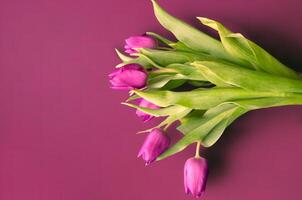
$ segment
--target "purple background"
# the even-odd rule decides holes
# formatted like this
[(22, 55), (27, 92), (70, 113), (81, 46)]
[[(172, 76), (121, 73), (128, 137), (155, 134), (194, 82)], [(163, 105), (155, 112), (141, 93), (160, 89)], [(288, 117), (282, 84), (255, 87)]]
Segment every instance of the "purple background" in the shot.
[[(119, 0), (111, 1), (89, 0), (1, 0), (0, 5), (0, 122), (1, 126), (0, 139), (0, 200), (113, 200), (126, 199), (137, 200), (192, 199), (184, 194), (183, 183), (183, 165), (186, 159), (194, 154), (194, 147), (168, 159), (147, 167), (136, 156), (144, 137), (134, 133), (150, 126), (142, 124), (132, 110), (119, 104), (128, 95), (124, 92), (110, 91), (107, 76), (118, 62), (114, 51), (114, 47), (123, 48), (123, 38), (149, 31), (155, 31), (168, 35), (160, 26), (154, 18), (149, 0)], [(235, 122), (216, 145), (204, 153), (210, 163), (210, 173), (205, 199), (210, 200), (301, 199), (302, 163), (301, 155), (302, 151), (302, 107), (294, 106), (254, 111), (249, 113)], [(193, 16), (203, 16), (219, 20), (236, 30), (243, 32), (285, 63), (301, 71), (302, 27), (301, 1), (295, 0), (230, 0), (226, 1), (210, 0), (163, 0), (159, 3), (173, 14), (198, 26)], [(169, 135), (175, 136), (173, 129)]]

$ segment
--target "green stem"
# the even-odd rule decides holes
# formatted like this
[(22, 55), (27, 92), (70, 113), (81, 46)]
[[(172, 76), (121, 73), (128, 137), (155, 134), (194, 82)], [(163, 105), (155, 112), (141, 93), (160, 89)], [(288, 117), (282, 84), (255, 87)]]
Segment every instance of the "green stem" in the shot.
[(271, 97), (259, 98), (252, 99), (244, 101), (238, 101), (238, 104), (244, 105), (248, 105), (247, 107), (251, 106), (250, 107), (250, 110), (260, 109), (265, 108), (282, 106), (293, 105), (302, 105), (302, 94), (296, 93), (279, 93), (281, 94), (272, 95)]
[(195, 159), (196, 158), (200, 158), (200, 151), (201, 143), (202, 142), (198, 141), (196, 147)]

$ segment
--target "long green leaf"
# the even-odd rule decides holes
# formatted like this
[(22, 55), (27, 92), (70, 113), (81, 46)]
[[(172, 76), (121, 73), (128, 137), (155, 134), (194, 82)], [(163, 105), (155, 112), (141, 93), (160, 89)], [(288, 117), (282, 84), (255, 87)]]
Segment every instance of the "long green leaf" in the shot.
[(202, 81), (207, 81), (207, 80), (200, 71), (200, 70), (197, 69), (188, 64), (171, 64), (167, 66), (166, 69), (170, 69), (174, 71), (176, 73), (183, 75), (183, 79), (191, 80)]
[[(235, 117), (239, 116), (239, 110), (242, 109), (235, 105), (229, 104), (223, 104), (213, 108), (207, 111), (200, 120), (198, 126), (189, 132), (180, 140), (174, 145), (162, 154), (159, 156), (157, 160), (160, 160), (172, 155), (181, 151), (189, 145), (197, 141), (201, 141), (203, 145), (207, 147), (210, 146), (217, 141), (226, 127), (230, 124), (229, 122), (233, 121)], [(238, 115), (233, 115), (235, 113)]]
[(240, 107), (235, 108), (233, 111), (229, 116), (225, 118), (218, 124), (208, 133), (201, 139), (203, 140), (201, 140), (204, 147), (209, 147), (215, 144), (221, 136), (226, 128), (234, 121), (239, 117), (249, 111), (250, 110)]
[(165, 90), (170, 90), (178, 88), (183, 85), (188, 81), (184, 79), (177, 79), (179, 80), (175, 79), (177, 80), (172, 80), (170, 81), (160, 89)]
[(207, 18), (197, 17), (203, 24), (208, 26), (218, 31), (221, 40), (224, 47), (229, 54), (234, 57), (240, 59), (238, 60), (247, 61), (246, 66), (254, 67), (255, 69), (281, 76), (296, 79), (301, 79), (301, 77), (293, 70), (287, 67), (280, 62), (266, 51), (259, 46), (253, 42), (247, 39), (242, 35), (238, 33), (233, 33), (222, 25), (222, 24), (213, 20)]
[(167, 117), (164, 121), (159, 124), (158, 127), (160, 127), (168, 124), (168, 125), (184, 117), (190, 112), (191, 112), (192, 109), (185, 107), (181, 107), (183, 108), (179, 108), (179, 110), (177, 112), (171, 113), (171, 115)]
[(162, 74), (164, 75), (153, 77), (155, 78), (150, 78), (148, 81), (148, 88), (153, 88), (153, 89), (157, 88), (161, 88), (163, 87), (172, 80), (182, 79), (186, 78), (183, 75), (179, 74), (171, 74), (173, 75), (166, 74)]
[(173, 43), (175, 43), (166, 38), (156, 33), (152, 32), (146, 32), (146, 34), (155, 38), (159, 41), (163, 43), (164, 44), (169, 45)]
[(261, 98), (242, 100), (232, 102), (243, 108), (245, 108), (249, 110), (253, 110), (257, 109), (273, 107), (289, 105), (301, 105), (302, 103), (302, 95), (293, 94), (292, 93), (290, 97), (273, 97)]
[(178, 113), (184, 111), (182, 110), (189, 109), (182, 106), (177, 105), (163, 108), (157, 109), (152, 109), (138, 106), (134, 104), (126, 103), (123, 102), (122, 104), (130, 107), (135, 108), (147, 114), (149, 114), (157, 117), (164, 116), (168, 116), (174, 113)]
[(207, 78), (211, 82), (215, 84), (216, 80), (218, 80), (231, 85), (249, 90), (258, 91), (271, 91), (279, 93), (284, 93), (291, 92), (302, 93), (302, 81), (291, 79), (281, 77), (263, 72), (246, 69), (232, 65), (227, 64), (223, 63), (203, 61), (201, 62), (195, 62), (191, 64), (191, 65), (196, 67), (201, 70), (203, 76)]
[(129, 56), (127, 56), (122, 53), (117, 49), (115, 49), (116, 52), (118, 56), (123, 62), (127, 62), (133, 60), (133, 58)]
[(119, 56), (120, 58), (123, 62), (117, 65), (116, 68), (119, 68), (125, 65), (130, 64), (138, 64), (142, 66), (147, 69), (152, 67), (153, 65), (153, 63), (149, 61), (151, 60), (147, 58), (144, 55), (136, 57), (130, 57), (126, 56), (120, 52), (118, 51), (119, 52)]
[(139, 96), (159, 106), (163, 107), (167, 107), (173, 105), (179, 105), (187, 107), (194, 109), (206, 110), (213, 107), (225, 102), (230, 102), (238, 100), (258, 98), (265, 97), (278, 97), (279, 95), (278, 93), (255, 91), (252, 92), (250, 91), (238, 88), (211, 88), (209, 89), (199, 89), (191, 91), (182, 92), (162, 91), (155, 90), (143, 91), (135, 90), (134, 92)]
[(200, 53), (198, 54), (191, 53), (189, 52), (185, 52), (170, 50), (169, 51), (165, 50), (148, 49), (144, 48), (137, 49), (140, 53), (145, 55), (156, 63), (162, 66), (166, 66), (174, 63), (183, 64), (189, 62), (193, 62), (198, 60), (201, 61), (208, 60), (212, 60), (214, 59), (205, 54)]
[(208, 53), (216, 57), (221, 58), (230, 58), (219, 41), (194, 28), (186, 23), (172, 16), (159, 6), (155, 0), (152, 0), (154, 11), (156, 17), (163, 27), (164, 27), (173, 33), (177, 39), (183, 43), (190, 48), (194, 50)]
[(138, 133), (142, 133), (149, 132), (153, 129), (155, 128), (159, 128), (163, 126), (168, 125), (168, 126), (174, 122), (181, 119), (186, 116), (189, 112), (191, 112), (192, 109), (184, 107), (178, 107), (180, 108), (176, 110), (176, 111), (172, 113), (164, 120), (159, 124), (156, 126), (152, 128), (138, 132)]

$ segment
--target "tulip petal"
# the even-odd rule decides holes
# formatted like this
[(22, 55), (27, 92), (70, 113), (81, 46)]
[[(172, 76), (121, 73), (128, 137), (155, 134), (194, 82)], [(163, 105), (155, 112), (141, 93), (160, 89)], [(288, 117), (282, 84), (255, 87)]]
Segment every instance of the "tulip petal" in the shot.
[[(139, 106), (144, 108), (155, 109), (159, 109), (160, 107), (142, 98), (140, 100)], [(143, 122), (146, 122), (152, 119), (153, 118), (155, 117), (142, 111), (138, 109), (136, 111), (136, 115), (141, 118)]]
[(191, 193), (195, 198), (200, 197), (204, 194), (208, 173), (208, 168), (207, 161), (203, 158), (195, 158), (195, 157), (187, 160), (185, 164), (184, 171), (184, 179), (185, 189), (186, 193)]
[(129, 64), (117, 69), (110, 74), (109, 73), (110, 82), (111, 84), (113, 89), (125, 90), (138, 89), (145, 87), (147, 80), (148, 74), (144, 71), (143, 67), (137, 64)]
[(133, 36), (128, 38), (124, 41), (126, 41), (126, 45), (129, 47), (134, 48), (155, 48), (156, 46), (156, 42), (152, 37), (146, 36)]
[(148, 135), (143, 144), (139, 152), (138, 157), (142, 156), (143, 160), (145, 160), (146, 164), (147, 165), (148, 165), (155, 161), (158, 156), (164, 151), (167, 149), (170, 143), (170, 141), (168, 137), (159, 129), (153, 129)]

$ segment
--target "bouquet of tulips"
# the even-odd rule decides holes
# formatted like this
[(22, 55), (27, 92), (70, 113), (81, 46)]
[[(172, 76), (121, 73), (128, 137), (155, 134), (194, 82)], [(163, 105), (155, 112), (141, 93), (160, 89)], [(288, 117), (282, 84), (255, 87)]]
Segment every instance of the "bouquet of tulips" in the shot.
[[(239, 33), (233, 33), (218, 22), (207, 18), (197, 17), (200, 22), (218, 32), (220, 41), (211, 37), (169, 14), (158, 5), (156, 1), (152, 1), (156, 17), (161, 25), (173, 33), (178, 41), (171, 41), (153, 32), (148, 32), (141, 36), (134, 36), (126, 39), (125, 52), (130, 55), (124, 54), (117, 50), (117, 54), (122, 61), (114, 72), (109, 75), (110, 80), (113, 89), (129, 91), (130, 96), (124, 104), (136, 109), (136, 113), (145, 122), (155, 117), (167, 117), (155, 127), (141, 132), (148, 132), (148, 135), (138, 154), (144, 159), (147, 165), (156, 160), (161, 160), (183, 150), (189, 145), (196, 143), (196, 155), (186, 161), (184, 169), (184, 184), (186, 193), (190, 193), (196, 197), (202, 196), (205, 190), (208, 168), (206, 159), (200, 157), (200, 147), (211, 147), (220, 137), (226, 128), (236, 119), (250, 110), (287, 105), (297, 105), (302, 104), (302, 79), (300, 75), (280, 62), (259, 46)], [(168, 127), (176, 121), (180, 121), (178, 129), (184, 136), (170, 147), (170, 140), (166, 133)]]

